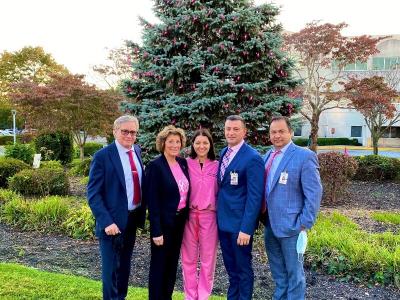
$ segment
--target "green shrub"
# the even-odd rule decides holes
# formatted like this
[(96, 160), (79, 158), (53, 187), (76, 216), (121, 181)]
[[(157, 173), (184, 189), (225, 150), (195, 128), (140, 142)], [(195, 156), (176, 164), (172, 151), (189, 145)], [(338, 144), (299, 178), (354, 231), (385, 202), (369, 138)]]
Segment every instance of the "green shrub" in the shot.
[(24, 162), (20, 160), (14, 158), (4, 157), (0, 157), (0, 187), (7, 187), (8, 185), (8, 178), (14, 175), (20, 171), (24, 169), (30, 168), (31, 167)]
[(359, 167), (357, 172), (353, 178), (357, 180), (370, 181), (374, 181), (393, 180), (400, 176), (400, 160), (396, 158), (393, 158), (376, 155), (369, 155), (363, 156), (355, 157), (358, 163)]
[[(362, 145), (358, 142), (358, 140), (354, 138), (353, 139), (345, 138), (318, 138), (317, 142), (319, 146), (340, 145), (349, 145), (358, 146)], [(309, 143), (307, 138), (294, 138), (293, 141), (295, 144), (303, 147), (308, 146)]]
[(309, 242), (306, 254), (306, 264), (314, 268), (322, 269), (330, 274), (341, 277), (374, 283), (399, 285), (400, 247), (400, 235), (389, 232), (371, 234), (360, 229), (358, 225), (354, 223), (346, 217), (336, 212), (330, 214), (320, 213), (317, 221), (315, 225), (309, 232)]
[(5, 148), (5, 157), (8, 157), (17, 159), (21, 160), (30, 165), (32, 164), (33, 160), (34, 152), (35, 154), (33, 147), (29, 144), (17, 144), (13, 145), (6, 145)]
[[(0, 145), (5, 145), (14, 143), (13, 142), (13, 136), (0, 136)], [(18, 138), (17, 139), (18, 141)]]
[(357, 170), (357, 163), (355, 159), (347, 155), (336, 152), (326, 152), (318, 154), (318, 158), (320, 166), (320, 174), (323, 186), (323, 202), (331, 204), (335, 204), (342, 193), (345, 192), (351, 178), (353, 177)]
[(61, 225), (66, 218), (67, 217), (69, 208), (67, 203), (64, 198), (56, 196), (50, 196), (36, 201), (32, 201), (29, 206), (30, 206), (30, 214), (26, 219), (32, 229), (33, 230), (45, 232), (53, 232), (61, 231)]
[(70, 210), (68, 217), (63, 223), (63, 227), (68, 235), (74, 238), (85, 239), (93, 238), (94, 234), (95, 221), (92, 212), (86, 202), (78, 209)]
[(71, 169), (70, 171), (72, 175), (84, 176), (88, 176), (89, 175), (91, 160), (92, 162), (92, 158), (88, 157), (90, 158), (85, 158), (84, 160), (74, 163), (74, 165)]
[(10, 189), (16, 192), (26, 196), (36, 196), (59, 195), (63, 195), (67, 194), (69, 185), (68, 182), (68, 178), (66, 174), (63, 170), (51, 169), (45, 169), (26, 169), (19, 172), (9, 179), (9, 185)]
[(12, 200), (17, 198), (21, 198), (21, 196), (13, 191), (12, 191), (8, 189), (4, 189), (0, 188), (0, 206)]
[(59, 169), (63, 170), (63, 167), (60, 161), (50, 160), (48, 161), (42, 161), (40, 164), (40, 168), (51, 169)]
[[(84, 146), (84, 156), (86, 157), (90, 157), (94, 155), (97, 151), (103, 148), (103, 144), (94, 142), (86, 142)], [(78, 158), (80, 157), (80, 152), (79, 147), (76, 147), (75, 150), (75, 157)]]
[(71, 162), (73, 154), (73, 143), (72, 136), (67, 133), (55, 132), (57, 133), (40, 134), (35, 140), (35, 148), (37, 153), (42, 153), (42, 160), (59, 160), (62, 164), (66, 164)]

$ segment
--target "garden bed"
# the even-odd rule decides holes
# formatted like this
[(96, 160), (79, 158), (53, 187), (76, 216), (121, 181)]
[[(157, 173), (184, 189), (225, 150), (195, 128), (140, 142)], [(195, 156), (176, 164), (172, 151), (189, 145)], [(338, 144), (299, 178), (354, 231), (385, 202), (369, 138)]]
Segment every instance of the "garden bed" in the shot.
[[(97, 241), (83, 241), (69, 238), (62, 235), (48, 234), (42, 234), (35, 232), (22, 232), (12, 227), (0, 223), (0, 261), (5, 262), (16, 262), (42, 269), (52, 271), (80, 275), (99, 280), (101, 275), (100, 260)], [(400, 184), (386, 183), (375, 183), (353, 182), (350, 191), (345, 200), (335, 207), (343, 214), (348, 216), (365, 230), (371, 232), (379, 232), (390, 230), (398, 233), (400, 225), (388, 225), (372, 220), (368, 217), (373, 210), (391, 210), (400, 208)], [(400, 299), (400, 290), (393, 287), (385, 287), (374, 285), (370, 287), (341, 279), (307, 270), (307, 299)], [(273, 289), (273, 285), (263, 246), (254, 247), (255, 294), (253, 299), (269, 299)], [(147, 287), (149, 258), (150, 256), (149, 239), (145, 234), (138, 237), (133, 260), (133, 270), (130, 283), (135, 286)], [(219, 252), (215, 279), (214, 294), (222, 295), (226, 293), (228, 283), (226, 273), (222, 263), (221, 255)], [(182, 291), (182, 275), (178, 274), (176, 289)], [(328, 212), (334, 209), (323, 204), (322, 210)]]

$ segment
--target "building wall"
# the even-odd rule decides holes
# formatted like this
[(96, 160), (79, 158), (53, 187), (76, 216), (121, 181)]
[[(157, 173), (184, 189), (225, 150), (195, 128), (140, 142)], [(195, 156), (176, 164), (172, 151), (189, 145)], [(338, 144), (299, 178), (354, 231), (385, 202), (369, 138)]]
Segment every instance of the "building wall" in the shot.
[[(321, 115), (319, 123), (319, 137), (338, 137), (357, 138), (363, 146), (371, 146), (371, 134), (366, 124), (362, 115), (357, 111), (353, 109), (346, 109), (336, 108), (330, 110), (324, 111)], [(374, 68), (382, 62), (382, 57), (384, 63), (391, 62), (386, 58), (398, 57), (400, 60), (400, 35), (396, 35), (380, 42), (377, 46), (380, 52), (370, 58), (365, 67), (355, 64), (353, 69), (349, 66), (348, 74), (371, 76), (374, 71)], [(379, 146), (384, 147), (400, 147), (400, 138), (382, 138), (379, 142)], [(301, 129), (301, 137), (307, 138), (310, 134), (310, 124), (305, 120)], [(361, 126), (361, 136), (351, 136), (352, 126)], [(385, 70), (378, 70), (380, 76), (382, 76)], [(400, 127), (400, 121), (394, 124), (394, 127)], [(400, 104), (396, 104), (397, 110), (400, 113)], [(327, 73), (333, 71), (327, 69)], [(400, 91), (400, 85), (396, 88)], [(398, 75), (400, 77), (400, 71)]]

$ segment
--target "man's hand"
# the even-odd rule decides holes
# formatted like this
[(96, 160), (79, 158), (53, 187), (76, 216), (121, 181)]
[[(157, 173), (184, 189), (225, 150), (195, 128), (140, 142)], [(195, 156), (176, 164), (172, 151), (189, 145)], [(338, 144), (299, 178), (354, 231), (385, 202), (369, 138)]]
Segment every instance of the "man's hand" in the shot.
[(110, 225), (105, 228), (105, 231), (106, 235), (116, 235), (121, 233), (118, 227), (115, 223), (114, 223)]
[(250, 242), (251, 235), (249, 235), (240, 231), (237, 239), (237, 245), (242, 246), (247, 246)]
[(155, 245), (158, 246), (162, 246), (164, 242), (163, 239), (163, 234), (162, 236), (156, 237), (154, 237), (152, 238)]

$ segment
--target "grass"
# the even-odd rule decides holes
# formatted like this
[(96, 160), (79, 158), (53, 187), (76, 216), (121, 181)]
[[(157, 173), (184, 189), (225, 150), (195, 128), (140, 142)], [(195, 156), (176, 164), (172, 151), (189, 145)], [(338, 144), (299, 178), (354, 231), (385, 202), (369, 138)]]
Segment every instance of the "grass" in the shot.
[(345, 216), (335, 211), (332, 213), (321, 213), (318, 218), (317, 222), (309, 233), (309, 245), (306, 253), (307, 263), (316, 268), (320, 268), (330, 274), (358, 281), (366, 281), (371, 283), (392, 284), (400, 288), (400, 235), (389, 232), (371, 234), (360, 229), (358, 225)]
[(397, 225), (400, 225), (400, 213), (392, 212), (373, 212), (371, 215), (372, 219), (373, 219), (380, 222)]
[[(0, 263), (0, 298), (4, 300), (19, 299), (45, 299), (49, 300), (54, 299), (72, 300), (81, 299), (101, 299), (101, 282), (78, 276), (60, 274), (42, 271), (35, 269), (15, 264)], [(134, 300), (146, 300), (149, 296), (146, 288), (129, 287), (127, 299)], [(173, 300), (179, 300), (183, 299), (183, 294), (179, 292), (174, 292)], [(221, 300), (225, 298), (214, 296), (209, 299), (216, 300)]]

